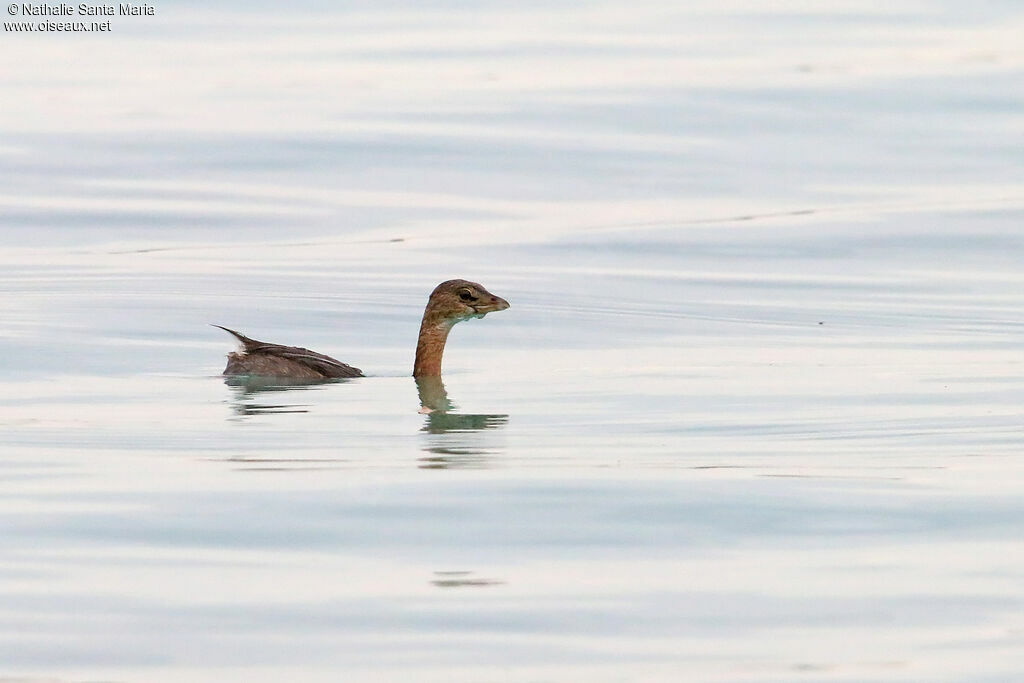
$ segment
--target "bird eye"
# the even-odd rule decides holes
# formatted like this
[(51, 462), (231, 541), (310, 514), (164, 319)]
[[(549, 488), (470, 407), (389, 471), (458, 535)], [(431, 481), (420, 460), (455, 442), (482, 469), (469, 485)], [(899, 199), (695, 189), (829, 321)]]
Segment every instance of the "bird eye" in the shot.
[(478, 298), (473, 295), (471, 291), (467, 289), (459, 290), (459, 295), (460, 299), (467, 302), (476, 300)]

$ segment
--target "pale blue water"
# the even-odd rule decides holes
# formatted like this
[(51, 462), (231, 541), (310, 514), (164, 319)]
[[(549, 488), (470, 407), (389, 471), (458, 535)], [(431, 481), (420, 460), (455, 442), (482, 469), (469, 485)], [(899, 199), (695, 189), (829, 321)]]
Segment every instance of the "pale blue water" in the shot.
[[(156, 17), (114, 18), (109, 35), (13, 34), (0, 43), (0, 366), (0, 679), (39, 681), (923, 681), (1009, 681), (1020, 677), (1024, 647), (1024, 313), (1023, 13), (1014, 2), (810, 5), (796, 2), (644, 4), (364, 3), (296, 6), (158, 4)], [(444, 365), (452, 413), (424, 415), (410, 371), (419, 317), (431, 287), (452, 276), (479, 280), (513, 307), (454, 329)], [(308, 346), (364, 368), (369, 377), (332, 385), (286, 388), (233, 386), (218, 376), (232, 341), (207, 323), (230, 325), (261, 339)]]

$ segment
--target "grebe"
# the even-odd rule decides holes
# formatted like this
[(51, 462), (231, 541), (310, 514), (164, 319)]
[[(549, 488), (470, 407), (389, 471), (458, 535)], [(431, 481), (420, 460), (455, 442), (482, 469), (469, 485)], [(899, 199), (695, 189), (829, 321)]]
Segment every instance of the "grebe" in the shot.
[[(442, 282), (431, 293), (423, 314), (416, 351), (413, 373), (413, 377), (440, 377), (442, 358), (448, 334), (456, 323), (473, 318), (483, 318), (487, 313), (510, 308), (507, 301), (490, 293), (481, 284), (459, 279)], [(363, 377), (361, 370), (325, 355), (304, 348), (286, 346), (258, 341), (225, 327), (213, 325), (235, 336), (242, 345), (240, 351), (229, 353), (223, 375), (246, 375), (311, 380)]]

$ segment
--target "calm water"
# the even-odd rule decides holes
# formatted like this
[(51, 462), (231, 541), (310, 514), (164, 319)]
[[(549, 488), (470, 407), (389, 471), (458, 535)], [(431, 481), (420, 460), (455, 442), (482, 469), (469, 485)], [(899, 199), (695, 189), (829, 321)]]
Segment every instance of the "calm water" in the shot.
[[(115, 18), (109, 35), (12, 34), (0, 42), (0, 507), (0, 680), (57, 681), (1010, 681), (1024, 671), (1024, 144), (1024, 13), (1017, 2), (810, 3), (794, 1), (631, 4), (410, 2), (279, 5), (158, 3), (155, 18)], [(443, 387), (456, 409), (424, 416), (410, 369), (419, 317), (431, 287), (452, 276), (479, 280), (513, 307), (454, 329)], [(366, 370), (368, 378), (314, 387), (233, 386), (218, 376), (232, 342), (210, 322), (329, 353)]]

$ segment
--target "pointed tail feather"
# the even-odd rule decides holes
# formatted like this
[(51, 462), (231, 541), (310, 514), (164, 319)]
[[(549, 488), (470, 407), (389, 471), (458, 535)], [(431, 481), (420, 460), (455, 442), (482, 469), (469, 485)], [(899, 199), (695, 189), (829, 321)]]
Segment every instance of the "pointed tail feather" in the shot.
[(247, 350), (253, 346), (260, 345), (261, 343), (246, 336), (236, 331), (226, 327), (215, 324), (211, 324), (211, 326), (216, 327), (225, 331), (234, 336), (241, 344)]

